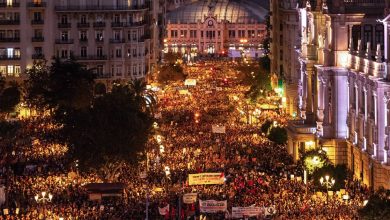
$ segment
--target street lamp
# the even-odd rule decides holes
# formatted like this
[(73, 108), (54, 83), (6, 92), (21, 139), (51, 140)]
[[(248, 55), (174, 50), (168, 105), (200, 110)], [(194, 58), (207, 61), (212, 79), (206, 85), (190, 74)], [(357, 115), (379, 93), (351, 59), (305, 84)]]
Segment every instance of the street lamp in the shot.
[(53, 197), (54, 196), (50, 193), (47, 194), (47, 193), (43, 191), (43, 192), (40, 193), (42, 194), (36, 194), (34, 198), (37, 203), (40, 203), (51, 202), (51, 201)]
[(327, 205), (328, 203), (328, 202), (329, 198), (328, 200), (329, 189), (333, 187), (335, 183), (335, 180), (334, 179), (329, 177), (329, 175), (326, 175), (325, 178), (323, 177), (320, 178), (320, 181), (321, 185), (326, 187), (327, 191)]

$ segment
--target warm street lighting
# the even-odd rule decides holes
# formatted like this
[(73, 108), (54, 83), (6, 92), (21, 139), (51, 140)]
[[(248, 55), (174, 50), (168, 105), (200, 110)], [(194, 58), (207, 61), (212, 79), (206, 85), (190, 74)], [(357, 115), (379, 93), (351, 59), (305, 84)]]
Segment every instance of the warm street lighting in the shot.
[(328, 200), (329, 189), (333, 187), (335, 183), (335, 180), (334, 179), (329, 177), (329, 175), (326, 175), (325, 178), (323, 177), (320, 178), (320, 181), (321, 185), (326, 187), (327, 191), (327, 204), (328, 202), (329, 198)]
[(47, 194), (47, 193), (43, 191), (43, 192), (40, 193), (42, 194), (36, 194), (34, 198), (37, 203), (40, 203), (51, 202), (51, 201), (53, 197), (54, 196), (50, 193)]

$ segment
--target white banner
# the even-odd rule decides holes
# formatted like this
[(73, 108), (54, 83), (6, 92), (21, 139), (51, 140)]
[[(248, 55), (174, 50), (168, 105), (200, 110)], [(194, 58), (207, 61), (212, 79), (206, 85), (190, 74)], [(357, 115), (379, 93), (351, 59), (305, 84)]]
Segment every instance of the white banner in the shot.
[(186, 79), (184, 83), (184, 85), (189, 86), (196, 86), (197, 82), (196, 79)]
[(262, 213), (264, 213), (263, 208), (259, 207), (232, 207), (232, 217), (235, 218), (251, 217), (258, 216)]
[(225, 126), (213, 125), (212, 126), (212, 132), (215, 133), (226, 133), (226, 128)]
[(189, 174), (189, 185), (201, 185), (220, 184), (224, 184), (225, 180), (224, 177), (224, 173), (200, 173), (198, 174)]
[(222, 201), (210, 200), (199, 200), (199, 205), (201, 214), (202, 213), (211, 213), (222, 212), (226, 212), (227, 210), (227, 202), (226, 200)]
[(159, 211), (160, 216), (161, 215), (165, 215), (164, 216), (167, 214), (169, 214), (169, 203), (168, 205), (162, 208), (158, 207)]
[(197, 193), (186, 193), (188, 194), (184, 194), (183, 197), (183, 203), (187, 204), (191, 204), (196, 202), (197, 197)]

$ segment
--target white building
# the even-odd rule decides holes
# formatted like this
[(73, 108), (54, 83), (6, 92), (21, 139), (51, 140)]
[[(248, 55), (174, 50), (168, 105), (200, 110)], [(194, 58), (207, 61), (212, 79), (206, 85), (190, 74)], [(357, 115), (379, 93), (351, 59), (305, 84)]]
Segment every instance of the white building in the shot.
[(66, 60), (72, 56), (79, 61), (96, 70), (98, 76), (112, 80), (117, 79), (125, 79), (142, 78), (158, 60), (160, 51), (158, 38), (160, 37), (157, 18), (161, 12), (159, 4), (145, 0), (132, 1), (124, 0), (111, 1), (99, 0), (53, 0), (49, 1), (37, 0), (3, 0), (0, 4), (0, 51), (0, 74), (9, 77), (20, 77), (26, 68), (30, 67), (35, 59), (45, 59), (50, 61), (53, 55)]

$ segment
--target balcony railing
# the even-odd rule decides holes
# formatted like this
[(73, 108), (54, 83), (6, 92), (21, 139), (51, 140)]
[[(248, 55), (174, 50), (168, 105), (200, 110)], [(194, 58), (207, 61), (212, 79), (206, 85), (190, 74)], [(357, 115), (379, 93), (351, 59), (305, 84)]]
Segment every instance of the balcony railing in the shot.
[(71, 23), (58, 23), (58, 28), (71, 28)]
[(296, 133), (301, 134), (315, 134), (316, 130), (317, 129), (315, 124), (305, 124), (304, 120), (292, 120), (288, 122), (288, 129)]
[(81, 43), (87, 43), (88, 41), (88, 39), (86, 38), (80, 38), (79, 41)]
[(13, 7), (15, 8), (20, 7), (20, 2), (13, 2), (10, 4), (6, 2), (1, 2), (0, 5), (0, 7), (5, 8), (3, 7), (8, 7), (12, 8)]
[(46, 7), (46, 2), (28, 2), (27, 5), (27, 7), (32, 8), (39, 8)]
[(12, 37), (8, 38), (0, 38), (0, 42), (20, 42), (20, 38), (18, 37)]
[(0, 25), (18, 25), (20, 24), (20, 20), (16, 20), (16, 19), (14, 20), (0, 20)]
[(145, 25), (146, 23), (145, 21), (142, 21), (138, 22), (113, 22), (111, 23), (111, 27), (135, 27)]
[(44, 41), (44, 37), (32, 37), (32, 42), (43, 42)]
[(76, 56), (75, 59), (78, 60), (107, 60), (107, 56), (105, 55), (90, 55), (88, 56)]
[(377, 62), (376, 60), (368, 59), (364, 56), (360, 56), (356, 54), (349, 54), (350, 58), (348, 59), (350, 60), (349, 64), (349, 68), (357, 71), (377, 77), (385, 77), (386, 75), (386, 63), (384, 62)]
[(80, 28), (89, 28), (90, 27), (90, 23), (77, 23), (77, 27)]
[(21, 58), (20, 55), (15, 55), (11, 56), (7, 55), (0, 55), (0, 60), (19, 60)]
[(110, 39), (110, 43), (125, 43), (125, 39)]
[(93, 25), (93, 27), (101, 28), (106, 26), (106, 23), (104, 22), (94, 22)]
[(95, 38), (95, 42), (104, 42), (104, 38)]
[(129, 6), (125, 5), (76, 5), (60, 6), (56, 6), (55, 9), (57, 11), (109, 11), (116, 10), (114, 11), (123, 10), (143, 10), (148, 9), (148, 5), (146, 4), (142, 5)]
[(45, 56), (42, 54), (33, 54), (32, 57), (32, 59), (45, 59)]
[(74, 40), (72, 39), (56, 39), (55, 42), (57, 44), (73, 44), (74, 42)]
[(44, 24), (44, 20), (42, 19), (40, 20), (32, 20), (31, 23), (33, 25), (43, 25)]

